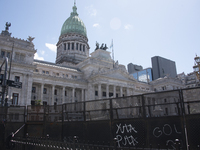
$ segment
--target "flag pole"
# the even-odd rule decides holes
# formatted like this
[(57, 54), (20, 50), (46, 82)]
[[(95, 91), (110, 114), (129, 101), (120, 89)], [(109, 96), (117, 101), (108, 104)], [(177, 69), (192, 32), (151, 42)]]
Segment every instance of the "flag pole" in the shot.
[(113, 42), (113, 38), (111, 44), (110, 48), (112, 48), (112, 53), (113, 65), (113, 69), (114, 67), (114, 53)]

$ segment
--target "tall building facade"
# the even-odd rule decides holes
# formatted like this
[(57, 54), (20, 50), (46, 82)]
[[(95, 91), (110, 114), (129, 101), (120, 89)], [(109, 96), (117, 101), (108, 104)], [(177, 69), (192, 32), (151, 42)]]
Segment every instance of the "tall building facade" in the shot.
[(143, 67), (141, 66), (130, 63), (127, 65), (129, 74), (132, 74), (136, 72), (144, 70), (143, 69)]
[[(0, 51), (1, 53), (0, 64), (2, 64), (5, 58), (3, 57), (8, 57), (9, 65), (12, 57), (12, 66), (10, 75), (10, 79), (16, 84), (18, 83), (22, 85), (20, 88), (9, 86), (6, 95), (8, 99), (8, 105), (34, 105), (39, 99), (43, 105), (49, 105), (78, 102), (90, 100), (103, 99), (111, 97), (120, 97), (127, 96), (149, 92), (154, 92), (154, 86), (158, 87), (158, 83), (152, 84), (143, 83), (136, 80), (133, 76), (129, 74), (124, 65), (118, 64), (118, 60), (113, 64), (113, 60), (110, 55), (110, 53), (104, 49), (98, 48), (90, 54), (86, 28), (83, 22), (79, 17), (77, 12), (77, 8), (74, 4), (73, 11), (63, 24), (57, 45), (57, 50), (56, 63), (53, 63), (44, 61), (34, 60), (34, 55), (36, 52), (33, 42), (33, 38), (30, 37), (26, 40), (22, 40), (11, 36), (7, 29), (0, 34)], [(172, 82), (182, 89), (184, 86), (178, 82)], [(2, 68), (2, 75), (4, 68)], [(1, 86), (0, 89), (2, 91)]]
[(160, 78), (162, 78), (166, 76), (171, 76), (169, 77), (175, 78), (177, 75), (176, 66), (175, 62), (165, 58), (163, 58), (159, 56), (155, 56), (151, 58), (152, 66), (153, 76), (153, 80)]

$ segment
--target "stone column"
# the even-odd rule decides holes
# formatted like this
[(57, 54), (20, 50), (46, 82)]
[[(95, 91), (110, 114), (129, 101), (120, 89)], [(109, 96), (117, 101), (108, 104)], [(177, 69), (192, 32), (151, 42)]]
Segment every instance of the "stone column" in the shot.
[(123, 95), (123, 87), (120, 87), (120, 97), (124, 96)]
[(129, 92), (129, 88), (127, 86), (126, 91), (126, 96), (130, 96)]
[(75, 88), (72, 88), (72, 102), (75, 102)]
[(27, 81), (28, 79), (27, 83), (28, 81), (27, 86), (27, 102), (26, 100), (25, 105), (31, 105), (31, 102), (32, 90), (33, 79), (31, 74), (28, 74), (27, 77), (28, 78)]
[(98, 99), (101, 99), (102, 98), (101, 85), (102, 84), (98, 84)]
[(113, 85), (113, 96), (115, 99), (116, 95), (116, 87), (117, 86)]
[(65, 103), (65, 87), (63, 87), (62, 92), (62, 104)]
[(52, 85), (52, 98), (51, 105), (54, 105), (54, 97), (55, 85)]
[(106, 88), (106, 98), (109, 98), (109, 85), (107, 83)]
[(43, 100), (43, 93), (44, 85), (45, 84), (41, 83), (41, 93), (40, 97), (41, 103)]
[(82, 89), (81, 92), (81, 100), (84, 101), (84, 89)]

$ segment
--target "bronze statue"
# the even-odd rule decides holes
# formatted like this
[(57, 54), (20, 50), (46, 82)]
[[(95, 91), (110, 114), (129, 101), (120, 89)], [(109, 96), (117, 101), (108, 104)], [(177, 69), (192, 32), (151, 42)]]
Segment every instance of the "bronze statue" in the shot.
[(101, 49), (103, 49), (104, 44), (103, 42), (100, 48)]
[(99, 48), (99, 44), (96, 40), (96, 49), (94, 50), (98, 50)]
[(104, 51), (105, 49), (105, 52), (108, 48), (106, 44), (105, 45), (103, 48)]
[(11, 26), (11, 23), (7, 22), (6, 21), (6, 25), (5, 30), (8, 31), (10, 26)]

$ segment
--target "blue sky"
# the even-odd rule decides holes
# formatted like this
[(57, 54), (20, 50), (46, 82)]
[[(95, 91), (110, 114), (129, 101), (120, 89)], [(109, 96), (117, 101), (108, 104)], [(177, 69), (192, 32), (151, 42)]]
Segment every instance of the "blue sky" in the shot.
[[(185, 72), (186, 74), (193, 71), (194, 60), (195, 54), (200, 55), (200, 0), (76, 0), (77, 10), (79, 16), (83, 21), (86, 27), (90, 48), (90, 53), (94, 51), (96, 41), (100, 43), (104, 43), (110, 46), (112, 38), (114, 43), (114, 58), (119, 61), (120, 64), (127, 66), (128, 63), (131, 63), (143, 66), (143, 68), (151, 67), (151, 57), (156, 56), (160, 56), (172, 60), (176, 62), (177, 73)], [(35, 37), (33, 42), (37, 51), (35, 58), (51, 62), (55, 62), (56, 54), (56, 44), (60, 35), (61, 28), (66, 19), (70, 16), (74, 4), (74, 0), (36, 0), (32, 1), (24, 0), (0, 0), (0, 30), (4, 30), (6, 21), (11, 23), (10, 31), (14, 37), (25, 39), (29, 36)]]

